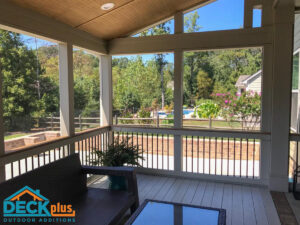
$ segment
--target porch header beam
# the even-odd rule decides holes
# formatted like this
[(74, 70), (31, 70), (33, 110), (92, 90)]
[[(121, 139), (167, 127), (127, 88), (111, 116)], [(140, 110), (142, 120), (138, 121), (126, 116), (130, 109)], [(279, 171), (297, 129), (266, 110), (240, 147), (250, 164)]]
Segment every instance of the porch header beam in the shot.
[(109, 41), (108, 48), (109, 54), (113, 55), (132, 54), (154, 53), (163, 52), (171, 52), (177, 49), (186, 50), (218, 49), (229, 48), (234, 48), (253, 47), (262, 46), (266, 44), (272, 44), (272, 26), (262, 28), (233, 30), (208, 32), (190, 33), (180, 33), (169, 35), (162, 35), (143, 37), (133, 37), (116, 39)]
[(52, 41), (67, 43), (69, 43), (78, 47), (82, 48), (95, 52), (103, 54), (107, 53), (106, 47), (107, 43), (99, 38), (80, 30), (78, 30), (68, 25), (55, 20), (43, 15), (27, 9), (15, 5), (9, 1), (5, 0), (0, 0), (0, 28), (29, 35), (33, 35), (38, 37)]

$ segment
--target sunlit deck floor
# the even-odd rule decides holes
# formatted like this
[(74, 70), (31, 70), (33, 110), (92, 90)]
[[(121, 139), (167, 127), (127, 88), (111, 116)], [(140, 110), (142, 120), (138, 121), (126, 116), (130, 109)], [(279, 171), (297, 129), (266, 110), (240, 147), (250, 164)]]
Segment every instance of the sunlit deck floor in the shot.
[[(255, 186), (238, 185), (219, 183), (188, 179), (144, 175), (138, 174), (138, 185), (140, 202), (142, 202), (146, 199), (152, 199), (189, 204), (226, 209), (226, 225), (279, 225), (280, 223), (271, 195), (267, 189)], [(89, 186), (103, 188), (107, 187), (108, 181), (106, 177), (97, 180)]]

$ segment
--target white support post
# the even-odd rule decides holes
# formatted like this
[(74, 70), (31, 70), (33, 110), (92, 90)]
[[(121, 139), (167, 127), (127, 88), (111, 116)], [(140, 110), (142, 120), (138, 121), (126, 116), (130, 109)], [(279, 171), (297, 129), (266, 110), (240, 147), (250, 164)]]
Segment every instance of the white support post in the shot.
[(106, 56), (100, 56), (100, 122), (101, 126), (108, 126), (112, 125), (113, 122), (112, 117), (112, 57), (108, 55), (104, 55)]
[(181, 50), (175, 50), (174, 55), (174, 127), (177, 128), (182, 128), (183, 116), (183, 67), (183, 51)]
[[(60, 94), (60, 124), (61, 136), (74, 136), (75, 132), (74, 123), (74, 89), (73, 66), (73, 46), (70, 44), (59, 44), (59, 74), (60, 84), (59, 88)], [(75, 153), (75, 148), (71, 145), (70, 153)]]
[[(265, 133), (271, 133), (272, 121), (272, 92), (273, 86), (272, 88), (273, 66), (272, 60), (273, 54), (273, 46), (271, 44), (263, 46), (263, 64), (262, 69), (263, 73), (262, 78), (262, 93), (261, 102), (262, 106), (261, 123), (261, 131)], [(260, 178), (265, 185), (268, 185), (269, 181), (270, 156), (271, 154), (271, 140), (265, 140), (261, 140), (260, 155), (261, 156), (260, 161)]]
[[(174, 56), (174, 127), (177, 128), (182, 128), (182, 122), (183, 112), (182, 114), (183, 106), (183, 51), (180, 49), (176, 50), (175, 49)], [(182, 136), (180, 135), (174, 135), (174, 168), (175, 172), (181, 172), (183, 167), (182, 143)], [(182, 12), (180, 12), (175, 15), (175, 33), (183, 33), (183, 16)]]
[[(3, 83), (2, 82), (2, 74), (0, 69), (0, 156), (3, 156), (5, 153), (4, 136), (4, 126), (3, 113), (3, 109), (2, 92), (2, 87)], [(2, 165), (1, 161), (0, 164), (0, 182), (6, 181), (5, 180), (5, 165)]]
[[(99, 58), (99, 63), (100, 69), (99, 67), (100, 77), (100, 123), (101, 127), (104, 126), (110, 126), (113, 124), (112, 111), (112, 94), (113, 96), (112, 87), (112, 57), (109, 55), (101, 55)], [(111, 144), (113, 143), (113, 137), (112, 132), (109, 132), (108, 142)], [(102, 149), (105, 147), (103, 144)], [(102, 143), (104, 143), (103, 140)]]
[(273, 101), (272, 122), (271, 145), (271, 150), (270, 179), (269, 186), (270, 190), (286, 192), (288, 191), (288, 170), (289, 148), (290, 119), (291, 97), (292, 64), (293, 46), (294, 6), (294, 1), (290, 0), (284, 1), (278, 1), (278, 3), (274, 9), (274, 40), (273, 63)]

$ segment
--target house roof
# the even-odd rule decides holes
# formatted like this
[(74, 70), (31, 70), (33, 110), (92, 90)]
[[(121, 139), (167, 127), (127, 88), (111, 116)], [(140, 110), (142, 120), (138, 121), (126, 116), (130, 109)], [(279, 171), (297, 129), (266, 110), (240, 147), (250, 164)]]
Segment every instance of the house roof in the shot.
[(261, 75), (262, 70), (259, 70), (259, 71), (250, 76), (243, 81), (243, 83), (247, 83), (253, 79)]
[(261, 76), (261, 74), (262, 70), (259, 70), (259, 71), (251, 75), (241, 75), (238, 79), (235, 86), (238, 87), (243, 87), (245, 86), (254, 79), (255, 79), (260, 76)]
[(244, 81), (249, 77), (252, 75), (241, 75), (238, 79), (235, 85), (237, 87), (239, 87), (244, 86), (243, 80)]
[[(119, 37), (123, 37), (149, 26), (163, 20), (172, 17), (177, 11), (183, 11), (208, 2), (212, 0), (129, 0), (115, 0), (111, 1), (101, 0), (10, 0), (15, 4), (22, 7), (27, 8), (72, 26), (73, 28), (82, 30), (94, 35), (103, 39), (111, 39)], [(115, 3), (115, 7), (111, 10), (105, 11), (101, 10), (101, 5), (108, 2), (112, 2)]]

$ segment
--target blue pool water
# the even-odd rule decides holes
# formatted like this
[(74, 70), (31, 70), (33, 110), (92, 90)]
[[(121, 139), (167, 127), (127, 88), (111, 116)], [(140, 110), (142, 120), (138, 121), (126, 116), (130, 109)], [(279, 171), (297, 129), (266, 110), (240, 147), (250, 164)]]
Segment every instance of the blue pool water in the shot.
[[(183, 109), (183, 115), (186, 115), (194, 112), (194, 110), (192, 109)], [(163, 112), (158, 112), (159, 115), (167, 115), (167, 113)], [(174, 114), (174, 112), (173, 110), (171, 114)]]
[(183, 112), (184, 115), (186, 115), (194, 112), (194, 110), (192, 109), (184, 109)]

